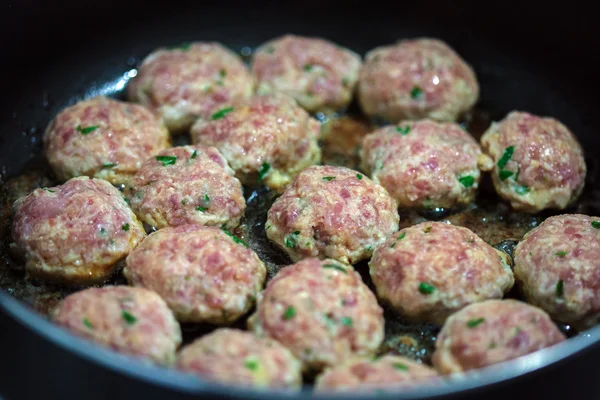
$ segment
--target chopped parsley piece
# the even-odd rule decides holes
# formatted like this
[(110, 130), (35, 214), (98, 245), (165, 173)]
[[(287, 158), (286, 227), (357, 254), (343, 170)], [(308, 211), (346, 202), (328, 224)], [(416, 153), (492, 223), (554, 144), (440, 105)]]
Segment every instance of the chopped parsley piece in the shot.
[(563, 297), (564, 293), (564, 282), (563, 280), (559, 280), (556, 285), (556, 296), (559, 297)]
[(526, 186), (516, 186), (515, 189), (514, 189), (517, 194), (522, 195), (526, 194), (531, 190)]
[(181, 203), (184, 207), (187, 203), (185, 199), (182, 199), (181, 202)]
[(125, 201), (127, 205), (131, 205), (130, 200), (124, 196), (122, 196), (124, 201)]
[(567, 252), (565, 251), (559, 251), (555, 253), (556, 256), (563, 257), (567, 255)]
[(253, 359), (246, 359), (244, 362), (244, 367), (248, 369), (253, 372), (258, 370), (259, 366), (259, 362), (257, 360)]
[(434, 292), (436, 288), (434, 286), (424, 282), (421, 282), (418, 288), (419, 292), (425, 295), (428, 295)]
[(512, 171), (504, 170), (500, 170), (499, 173), (500, 180), (503, 181), (512, 176), (513, 176), (514, 173)]
[(324, 177), (321, 179), (328, 181), (334, 180), (337, 177), (333, 176), (326, 176), (328, 177)]
[(410, 95), (412, 99), (416, 99), (422, 95), (422, 93), (423, 93), (421, 88), (417, 86), (414, 86), (410, 92)]
[(357, 174), (356, 177), (357, 179), (362, 180), (363, 176), (362, 174)]
[(137, 322), (137, 318), (127, 311), (123, 310), (125, 311), (122, 311), (121, 315), (123, 319), (128, 325), (132, 325), (136, 323)]
[(123, 225), (122, 228), (123, 231), (129, 231), (130, 227), (129, 223), (127, 223)]
[(352, 326), (353, 321), (352, 320), (350, 317), (342, 317), (341, 320), (341, 324), (347, 326)]
[(347, 273), (346, 269), (338, 265), (334, 264), (327, 264), (323, 265), (323, 268), (334, 269), (335, 269), (341, 272), (346, 273)]
[(205, 212), (207, 209), (207, 208), (200, 206), (195, 207), (196, 210), (201, 212)]
[(473, 186), (473, 185), (475, 181), (474, 177), (470, 175), (466, 175), (458, 178), (459, 181), (463, 186), (468, 188), (469, 187)]
[(313, 66), (310, 64), (305, 64), (303, 68), (305, 70), (303, 71), (310, 72), (312, 70)]
[(390, 248), (394, 248), (396, 246), (397, 242), (394, 242), (390, 247)]
[(220, 79), (221, 78), (225, 78), (227, 74), (227, 71), (225, 69), (221, 69), (219, 72)]
[(397, 240), (401, 240), (406, 236), (406, 232), (402, 232), (397, 238)]
[(506, 165), (511, 158), (512, 158), (514, 151), (514, 146), (510, 146), (505, 149), (505, 150), (502, 156), (498, 162), (497, 163), (498, 169), (499, 167), (502, 171)]
[(289, 320), (293, 318), (295, 315), (296, 314), (295, 309), (293, 306), (288, 306), (283, 315), (283, 319), (285, 320)]
[(348, 86), (350, 84), (350, 80), (347, 78), (343, 78), (341, 81), (342, 85), (344, 86)]
[(118, 164), (116, 163), (105, 163), (104, 165), (103, 163), (102, 169), (109, 169), (114, 167)]
[(263, 181), (263, 180), (269, 172), (271, 168), (271, 166), (270, 164), (265, 162), (265, 163), (262, 164), (261, 168), (258, 173), (258, 176), (259, 182)]
[(107, 234), (106, 229), (102, 227), (100, 230), (100, 234), (101, 236), (105, 236)]
[(407, 125), (403, 127), (397, 126), (395, 130), (403, 135), (407, 135), (409, 133), (411, 128), (410, 125)]
[(195, 159), (197, 156), (197, 152), (195, 149), (190, 158), (191, 159)]
[(233, 239), (235, 243), (237, 243), (241, 244), (247, 248), (250, 246), (245, 242), (245, 241), (238, 237), (228, 230), (226, 228), (222, 227), (221, 229), (222, 231)]
[(51, 193), (55, 193), (56, 191), (51, 189), (45, 188), (43, 189)]
[(296, 245), (297, 237), (300, 233), (300, 231), (296, 231), (291, 234), (285, 237), (285, 243), (288, 248), (294, 248)]
[(432, 226), (429, 226), (425, 228), (423, 232), (426, 233), (430, 233), (432, 229)]
[(226, 107), (216, 112), (211, 116), (211, 120), (217, 120), (221, 119), (234, 110), (234, 107)]
[(398, 363), (394, 363), (393, 366), (395, 369), (403, 371), (407, 371), (409, 369), (407, 365), (403, 363), (397, 362)]
[(176, 163), (177, 157), (175, 156), (155, 156), (155, 159), (160, 162), (161, 162), (163, 166), (173, 165)]
[(205, 203), (209, 204), (208, 203), (210, 202), (210, 198), (208, 194), (205, 194), (204, 199)]
[(94, 329), (94, 327), (90, 321), (89, 322), (88, 318), (84, 318), (83, 320), (83, 324), (88, 328), (90, 329)]
[(172, 50), (178, 50), (187, 51), (190, 49), (191, 45), (192, 44), (188, 42), (184, 42), (178, 45), (174, 46), (173, 46), (168, 49)]
[(271, 228), (271, 225), (267, 225), (266, 227), (266, 231), (267, 230)]
[(596, 229), (600, 229), (600, 221), (595, 221), (591, 222), (592, 227)]
[(472, 319), (467, 322), (467, 327), (470, 328), (474, 328), (478, 326), (484, 322), (486, 320), (482, 317), (474, 319)]
[(86, 135), (98, 129), (98, 126), (93, 126), (83, 127), (80, 125), (78, 125), (76, 129), (77, 129), (77, 131), (84, 135)]

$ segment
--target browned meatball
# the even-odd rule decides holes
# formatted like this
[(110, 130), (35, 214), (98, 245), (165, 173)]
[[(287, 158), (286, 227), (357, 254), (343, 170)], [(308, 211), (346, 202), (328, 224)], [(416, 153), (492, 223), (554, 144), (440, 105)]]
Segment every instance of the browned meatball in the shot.
[(268, 336), (280, 342), (302, 361), (305, 368), (319, 370), (327, 366), (333, 366), (349, 358), (356, 356), (373, 356), (383, 340), (384, 330), (383, 312), (374, 295), (362, 281), (360, 276), (352, 267), (333, 260), (322, 260), (311, 258), (283, 268), (268, 284), (266, 289), (258, 298), (257, 312), (249, 319), (249, 326), (260, 336)]
[(104, 281), (112, 275), (119, 261), (126, 257), (129, 252), (134, 249), (145, 236), (143, 227), (126, 203), (119, 191), (106, 181), (84, 177), (72, 179), (60, 186), (35, 190), (27, 196), (17, 200), (13, 207), (15, 213), (13, 221), (12, 232), (14, 242), (11, 247), (19, 255), (24, 257), (28, 273), (37, 277), (66, 284), (90, 284)]
[(298, 388), (302, 382), (301, 365), (291, 352), (276, 341), (269, 338), (260, 338), (249, 332), (223, 328), (197, 339), (191, 344), (183, 348), (179, 356), (177, 365), (181, 370), (193, 373), (205, 379), (246, 386), (286, 388)]
[(514, 280), (506, 255), (487, 244), (469, 229), (440, 222), (426, 222), (403, 229), (394, 234), (376, 250), (369, 264), (371, 276), (379, 298), (387, 302), (401, 314), (412, 319), (429, 321), (441, 325), (449, 315), (472, 303), (488, 299), (501, 298), (513, 286)]
[(250, 185), (263, 182), (270, 188), (279, 190), (289, 183), (293, 177), (303, 169), (320, 161), (321, 151), (317, 143), (320, 127), (318, 121), (312, 118), (289, 97), (281, 95), (275, 96), (255, 96), (247, 103), (234, 109), (221, 118), (211, 121), (198, 120), (191, 130), (193, 142), (218, 148), (236, 172), (236, 176), (245, 184)]
[(175, 353), (181, 342), (181, 333), (179, 325), (164, 301), (155, 293), (146, 289), (123, 286), (107, 286), (102, 288), (91, 288), (69, 295), (53, 311), (52, 317), (55, 322), (65, 327), (73, 333), (120, 352), (148, 359), (161, 364), (171, 364), (175, 359)]
[(370, 257), (374, 248), (381, 243), (393, 232), (397, 230), (399, 221), (396, 202), (390, 197), (386, 190), (358, 172), (344, 167), (324, 166), (314, 166), (304, 170), (286, 188), (282, 196), (277, 199), (269, 211), (265, 228), (268, 238), (289, 254), (293, 261), (308, 257), (331, 258), (351, 264)]
[(555, 119), (539, 117), (528, 113), (513, 111), (503, 120), (492, 124), (482, 137), (481, 141), (484, 151), (491, 156), (496, 164), (492, 175), (493, 183), (499, 195), (510, 203), (514, 209), (534, 213), (548, 208), (563, 209), (572, 204), (582, 192), (585, 182), (586, 168), (583, 151), (575, 136), (570, 132), (568, 128)]
[(166, 150), (151, 158), (146, 160), (125, 191), (133, 210), (142, 221), (158, 229), (168, 226), (177, 226), (187, 224), (222, 226), (233, 228), (238, 225), (246, 207), (241, 184), (223, 157), (216, 148), (200, 146), (183, 146)]
[(365, 63), (360, 74), (358, 86), (358, 98), (364, 112), (369, 116), (382, 118), (392, 123), (407, 119), (429, 118), (441, 121), (454, 121), (462, 113), (470, 109), (477, 101), (479, 94), (479, 87), (475, 74), (469, 65), (445, 43), (436, 39), (424, 38), (402, 40), (393, 45), (379, 47), (367, 53)]
[(90, 100), (81, 101), (61, 111), (50, 123), (44, 135), (45, 154), (54, 172), (59, 179), (64, 180), (83, 175), (107, 180), (114, 184), (127, 183), (131, 177), (140, 167), (143, 161), (148, 157), (170, 147), (169, 133), (161, 121), (143, 106), (126, 103), (104, 97), (97, 97)]
[(523, 291), (528, 302), (542, 308), (556, 320), (573, 325), (579, 329), (585, 329), (600, 323), (600, 217), (592, 217), (585, 215), (561, 215), (548, 218), (540, 226), (527, 233), (515, 249), (515, 276)]
[(444, 374), (460, 372), (484, 367), (519, 357), (550, 346), (565, 340), (564, 336), (544, 311), (528, 304), (514, 300), (489, 300), (484, 302), (473, 304), (450, 316), (438, 336), (436, 342), (436, 349), (432, 357), (433, 364), (438, 371)]

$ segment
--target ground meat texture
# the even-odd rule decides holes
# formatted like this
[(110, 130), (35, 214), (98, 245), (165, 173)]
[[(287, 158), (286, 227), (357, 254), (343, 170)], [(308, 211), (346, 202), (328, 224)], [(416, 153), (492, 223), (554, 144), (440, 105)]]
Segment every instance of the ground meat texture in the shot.
[(383, 242), (387, 237), (398, 229), (399, 217), (395, 200), (390, 197), (386, 190), (358, 172), (344, 167), (324, 166), (314, 166), (304, 170), (290, 183), (268, 212), (268, 218), (265, 226), (267, 237), (284, 250), (295, 261), (307, 257), (330, 258), (351, 264), (370, 257), (374, 248)]
[(165, 228), (153, 233), (135, 250), (127, 257), (124, 274), (130, 284), (155, 291), (164, 299), (180, 321), (193, 322), (206, 322), (216, 324), (231, 323), (247, 312), (254, 304), (256, 296), (262, 288), (266, 275), (266, 268), (255, 252), (248, 248), (246, 244), (222, 229), (197, 225), (181, 225), (183, 226)]
[(212, 121), (199, 120), (191, 129), (193, 142), (218, 148), (236, 172), (236, 176), (245, 184), (254, 185), (261, 182), (272, 189), (281, 189), (290, 182), (293, 177), (303, 169), (321, 161), (321, 151), (317, 142), (321, 125), (290, 98), (282, 95), (272, 96), (254, 96), (246, 105), (237, 107), (222, 118)]
[(360, 275), (350, 266), (330, 259), (324, 260), (309, 258), (284, 268), (268, 283), (267, 287), (259, 297), (256, 313), (249, 319), (249, 326), (260, 336), (271, 337), (284, 345), (302, 362), (305, 369), (318, 370), (341, 363), (346, 359), (357, 356), (373, 356), (383, 341), (384, 335), (384, 325), (383, 312), (374, 295), (362, 281)]
[(538, 308), (516, 300), (489, 300), (484, 302), (473, 304), (450, 316), (438, 336), (436, 342), (436, 349), (432, 357), (433, 366), (442, 374), (454, 373), (481, 368), (519, 357), (553, 345), (566, 339), (544, 311)]
[(112, 275), (119, 261), (126, 257), (129, 252), (134, 249), (145, 236), (142, 225), (128, 206), (119, 191), (106, 181), (79, 177), (70, 180), (60, 186), (35, 190), (30, 194), (17, 200), (13, 205), (14, 215), (12, 228), (13, 242), (11, 248), (15, 254), (24, 258), (27, 272), (36, 277), (65, 284), (85, 285), (104, 281)]
[(251, 333), (233, 329), (221, 328), (196, 340), (191, 344), (183, 348), (179, 355), (177, 365), (181, 370), (195, 374), (207, 380), (217, 381), (239, 385), (261, 387), (292, 388), (298, 388), (302, 382), (301, 363), (294, 357), (290, 351), (276, 341), (269, 338), (260, 338)]
[(316, 378), (316, 390), (320, 392), (325, 391), (340, 391), (353, 392), (357, 391), (394, 390), (410, 387), (420, 384), (430, 385), (438, 380), (438, 375), (434, 369), (416, 362), (404, 357), (388, 355), (375, 360), (369, 359), (354, 360), (327, 370)]
[(217, 43), (196, 42), (184, 44), (179, 47), (170, 49), (159, 49), (147, 56), (138, 70), (137, 76), (131, 80), (127, 88), (129, 99), (145, 105), (154, 110), (163, 117), (169, 130), (174, 134), (187, 130), (197, 118), (214, 119), (230, 107), (250, 97), (254, 88), (254, 80), (238, 55)]
[(98, 97), (79, 102), (61, 111), (50, 123), (43, 138), (46, 158), (58, 179), (65, 181), (73, 177), (86, 176), (104, 179), (114, 184), (127, 183), (130, 178), (139, 168), (146, 158), (170, 146), (169, 134), (162, 122), (143, 106), (126, 103), (104, 97)]
[(401, 207), (450, 207), (471, 202), (475, 197), (480, 177), (480, 169), (488, 170), (493, 167), (491, 159), (482, 153), (478, 143), (458, 125), (453, 123), (438, 123), (431, 120), (404, 121), (398, 125), (392, 125), (379, 129), (364, 138), (361, 153), (362, 169), (370, 174), (373, 180), (384, 187), (398, 202)]
[(326, 40), (315, 38), (286, 35), (267, 42), (258, 48), (253, 56), (252, 71), (256, 78), (259, 93), (282, 92), (292, 97), (303, 107), (310, 112), (321, 111), (329, 112), (344, 108), (350, 103), (361, 65), (360, 55)]
[(230, 229), (237, 226), (245, 210), (245, 202), (241, 184), (223, 156), (214, 147), (196, 146), (183, 146), (166, 150), (147, 160), (142, 166), (125, 191), (133, 210), (142, 221), (158, 229), (168, 226), (177, 226), (187, 224), (195, 224), (217, 226), (224, 226)]
[(479, 87), (475, 74), (469, 65), (445, 43), (436, 39), (420, 38), (403, 40), (393, 45), (379, 47), (367, 53), (365, 63), (360, 74), (358, 85), (358, 100), (364, 112), (369, 116), (383, 119), (393, 123), (406, 119), (430, 118), (441, 121), (453, 121), (475, 104), (479, 95)]
[(482, 137), (481, 141), (484, 151), (492, 157), (496, 164), (492, 173), (493, 182), (497, 192), (502, 198), (508, 201), (515, 210), (535, 213), (547, 208), (564, 209), (573, 203), (580, 195), (585, 184), (586, 167), (583, 151), (575, 136), (570, 132), (568, 128), (555, 119), (539, 117), (528, 113), (513, 111), (502, 121), (493, 123)]
[(581, 330), (589, 328), (600, 322), (600, 218), (574, 214), (549, 217), (539, 226), (526, 234), (515, 250), (515, 276), (527, 301), (543, 309), (551, 315), (553, 319), (572, 325)]
[(147, 359), (160, 364), (170, 364), (175, 361), (176, 351), (181, 342), (181, 333), (179, 325), (164, 301), (155, 293), (146, 289), (123, 286), (108, 286), (101, 288), (91, 288), (69, 295), (52, 311), (52, 319), (58, 324), (66, 328), (76, 335), (89, 339), (119, 352)]
[(371, 277), (377, 290), (378, 297), (389, 304), (402, 315), (410, 319), (426, 321), (441, 325), (449, 315), (472, 303), (501, 297), (513, 286), (514, 280), (507, 255), (491, 247), (469, 229), (440, 222), (425, 222), (404, 229), (394, 234), (376, 250), (369, 264)]

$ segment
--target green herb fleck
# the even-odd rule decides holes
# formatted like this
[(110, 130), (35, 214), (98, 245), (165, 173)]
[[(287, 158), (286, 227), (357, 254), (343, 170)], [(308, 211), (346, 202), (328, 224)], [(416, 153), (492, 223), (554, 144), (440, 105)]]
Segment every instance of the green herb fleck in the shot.
[(559, 297), (563, 297), (564, 293), (564, 282), (563, 280), (559, 280), (556, 285), (556, 296)]
[(283, 315), (283, 319), (285, 320), (289, 320), (293, 318), (295, 316), (296, 312), (294, 307), (292, 306), (288, 306)]
[(205, 194), (204, 199), (205, 203), (208, 204), (210, 203), (210, 198), (208, 194)]
[(561, 257), (565, 257), (567, 255), (567, 251), (559, 251), (555, 253), (556, 256)]
[(346, 269), (336, 264), (325, 264), (321, 267), (331, 269), (335, 269), (339, 271), (347, 274), (347, 273)]
[(262, 182), (263, 180), (269, 172), (271, 168), (271, 166), (270, 164), (265, 162), (266, 163), (263, 163), (260, 170), (259, 169), (258, 176), (259, 182)]
[(337, 177), (333, 176), (325, 176), (327, 177), (323, 177), (322, 179), (328, 181), (334, 180)]
[(131, 205), (130, 200), (124, 196), (123, 197), (122, 195), (123, 199), (127, 205)]
[(123, 231), (129, 231), (130, 227), (129, 223), (127, 223), (123, 225), (122, 228)]
[(423, 93), (421, 88), (417, 86), (414, 86), (410, 92), (410, 95), (412, 99), (416, 99), (422, 95), (422, 93)]
[(211, 120), (217, 120), (221, 119), (234, 110), (234, 107), (226, 107), (216, 112), (211, 116)]
[(187, 203), (185, 199), (182, 199), (181, 202), (181, 203), (184, 207)]
[(407, 365), (403, 363), (397, 362), (398, 363), (394, 363), (393, 366), (395, 369), (403, 371), (407, 371), (409, 369)]
[(160, 162), (161, 162), (163, 166), (173, 165), (176, 163), (177, 157), (175, 156), (155, 156), (155, 159)]
[(394, 248), (396, 246), (397, 242), (396, 242), (392, 243), (393, 244), (389, 247), (391, 248)]
[(397, 240), (401, 240), (406, 236), (406, 232), (402, 232), (397, 238)]
[(514, 151), (514, 146), (510, 146), (505, 149), (505, 150), (502, 156), (498, 162), (497, 163), (498, 169), (503, 170), (506, 165), (511, 158), (512, 158)]
[(344, 86), (348, 86), (350, 84), (350, 80), (347, 78), (343, 78), (341, 81), (342, 85)]
[(342, 325), (348, 326), (352, 326), (353, 321), (352, 320), (350, 317), (342, 317), (341, 320), (340, 319)]
[(195, 208), (197, 211), (204, 212), (208, 209), (207, 208), (200, 206), (196, 206)]
[(356, 177), (357, 179), (362, 180), (363, 176), (362, 174), (357, 174)]
[(238, 237), (228, 230), (226, 228), (222, 227), (221, 229), (222, 231), (233, 239), (235, 243), (241, 244), (245, 247), (248, 248), (249, 246), (245, 241)]
[(517, 186), (516, 185), (515, 189), (514, 189), (517, 194), (522, 195), (526, 194), (531, 190), (526, 186), (519, 186), (521, 185)]
[(173, 50), (178, 50), (187, 51), (190, 49), (191, 45), (192, 44), (188, 42), (184, 42), (182, 43), (168, 48), (168, 49)]
[(78, 125), (76, 129), (77, 129), (77, 131), (84, 135), (86, 135), (98, 129), (98, 126), (93, 126), (83, 127), (80, 125)]
[(137, 318), (127, 311), (123, 310), (121, 314), (121, 315), (123, 319), (128, 325), (132, 325), (136, 323), (137, 322)]
[(100, 230), (100, 235), (102, 236), (106, 236), (107, 233), (105, 228), (102, 227)]
[(219, 75), (221, 79), (226, 77), (227, 73), (228, 72), (224, 69), (222, 69), (219, 71)]
[(244, 362), (244, 367), (248, 369), (253, 372), (258, 370), (259, 366), (259, 362), (257, 360), (253, 359), (246, 359)]
[(51, 189), (45, 188), (43, 189), (51, 193), (55, 193), (56, 191)]
[(514, 173), (512, 171), (504, 170), (500, 170), (499, 173), (500, 180), (503, 181), (512, 176), (513, 176)]
[(436, 289), (433, 285), (423, 282), (421, 282), (418, 288), (419, 292), (425, 295), (428, 295), (433, 293)]
[(403, 127), (397, 126), (395, 130), (403, 135), (407, 135), (409, 133), (411, 128), (410, 125), (407, 125)]
[(271, 225), (267, 225), (266, 227), (266, 231), (267, 230), (271, 228)]
[(466, 175), (458, 178), (459, 181), (463, 186), (468, 188), (469, 187), (473, 186), (473, 185), (475, 181), (474, 177), (470, 175)]
[(296, 246), (297, 238), (297, 237), (300, 233), (300, 231), (296, 231), (291, 234), (286, 236), (285, 241), (286, 246), (289, 248), (293, 248)]
[(191, 159), (195, 159), (197, 156), (197, 152), (195, 149), (190, 158)]
[(118, 164), (116, 163), (105, 163), (104, 165), (103, 163), (102, 169), (109, 169), (114, 167)]
[(467, 323), (467, 327), (470, 328), (474, 328), (478, 326), (484, 322), (486, 320), (482, 317), (478, 318), (469, 320)]
[(310, 72), (313, 68), (313, 66), (309, 64), (305, 64), (303, 68), (305, 70), (303, 71)]
[(600, 221), (595, 221), (591, 222), (592, 227), (596, 229), (600, 229)]
[(430, 233), (432, 229), (432, 226), (429, 226), (425, 228), (423, 232), (426, 233)]
[(91, 322), (90, 322), (88, 318), (84, 318), (83, 320), (83, 324), (88, 328), (90, 329), (94, 329), (94, 327)]

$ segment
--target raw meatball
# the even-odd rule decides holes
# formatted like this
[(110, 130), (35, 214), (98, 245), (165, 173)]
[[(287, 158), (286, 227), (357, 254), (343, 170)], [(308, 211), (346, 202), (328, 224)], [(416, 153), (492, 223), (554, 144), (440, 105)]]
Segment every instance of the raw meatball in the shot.
[(363, 111), (369, 116), (383, 119), (393, 123), (406, 119), (430, 118), (441, 121), (453, 121), (475, 104), (479, 95), (479, 87), (475, 74), (469, 65), (445, 43), (436, 39), (420, 38), (400, 41), (393, 45), (379, 47), (367, 53), (365, 63), (360, 74), (358, 85), (358, 98)]
[(178, 367), (182, 370), (196, 374), (205, 379), (247, 386), (288, 388), (298, 388), (302, 382), (301, 365), (291, 352), (274, 340), (267, 338), (260, 338), (248, 332), (231, 329), (222, 328), (200, 338), (182, 349), (178, 359)]
[(528, 302), (542, 308), (556, 320), (573, 325), (582, 330), (600, 323), (600, 217), (592, 217), (584, 215), (561, 215), (548, 218), (539, 226), (528, 233), (515, 249), (515, 276)]
[(245, 210), (245, 202), (241, 184), (223, 157), (215, 147), (193, 146), (183, 146), (166, 150), (151, 158), (146, 160), (125, 191), (133, 210), (142, 221), (158, 229), (168, 226), (191, 224), (222, 226), (233, 228), (237, 226)]
[(252, 71), (256, 78), (258, 85), (258, 92), (264, 94), (278, 91), (290, 95), (303, 107), (310, 112), (321, 111), (335, 111), (346, 106), (350, 103), (361, 65), (361, 59), (359, 55), (347, 49), (341, 47), (327, 40), (290, 35), (286, 35), (265, 43), (256, 50), (253, 60)]
[(369, 264), (371, 277), (377, 290), (378, 297), (387, 302), (401, 314), (411, 319), (428, 321), (441, 325), (449, 315), (472, 303), (488, 299), (501, 298), (514, 285), (514, 278), (508, 260), (508, 255), (497, 250), (486, 243), (469, 229), (440, 222), (426, 222), (403, 229), (391, 236), (384, 244), (377, 248)]
[(126, 103), (104, 97), (97, 97), (90, 100), (82, 101), (61, 111), (48, 126), (44, 136), (45, 154), (57, 178), (64, 181), (77, 176), (86, 176), (104, 179), (114, 184), (127, 183), (130, 178), (139, 168), (146, 158), (171, 146), (169, 134), (162, 122), (143, 106)]
[(176, 351), (181, 342), (181, 333), (179, 325), (164, 301), (155, 293), (146, 289), (123, 286), (107, 286), (102, 288), (91, 288), (69, 295), (53, 310), (52, 317), (55, 322), (65, 327), (73, 333), (120, 352), (148, 359), (160, 364), (170, 364), (175, 361)]
[(312, 118), (289, 97), (278, 94), (278, 96), (254, 96), (247, 104), (237, 107), (221, 119), (208, 122), (200, 120), (193, 126), (191, 132), (193, 142), (218, 148), (236, 172), (236, 176), (245, 184), (251, 185), (261, 181), (273, 189), (280, 189), (287, 185), (293, 177), (303, 169), (320, 161), (321, 151), (317, 143), (320, 127), (318, 121)]
[(483, 148), (496, 162), (492, 175), (493, 183), (499, 195), (510, 203), (514, 209), (534, 213), (548, 208), (563, 209), (572, 204), (580, 195), (585, 184), (586, 167), (582, 148), (575, 137), (568, 128), (555, 119), (539, 117), (528, 113), (513, 111), (503, 120), (498, 123), (494, 122), (481, 138)]
[(187, 130), (197, 118), (207, 119), (216, 118), (230, 107), (250, 97), (254, 88), (254, 80), (238, 55), (217, 43), (197, 42), (184, 44), (177, 48), (159, 49), (147, 56), (138, 70), (138, 74), (128, 85), (128, 96), (130, 100), (139, 102), (151, 108), (163, 117), (170, 131), (176, 133)]
[(254, 304), (256, 295), (262, 288), (266, 274), (266, 268), (255, 252), (248, 248), (246, 243), (232, 236), (230, 232), (216, 228), (197, 225), (183, 225), (163, 229), (153, 233), (134, 251), (127, 258), (124, 274), (130, 284), (147, 288), (156, 292), (164, 299), (180, 321), (192, 322), (231, 323), (247, 312)]
[(354, 360), (342, 365), (327, 370), (316, 379), (316, 391), (345, 391), (349, 392), (384, 389), (389, 390), (396, 390), (422, 384), (430, 385), (437, 380), (438, 374), (431, 368), (404, 357), (388, 355), (375, 360), (368, 359)]
[(322, 260), (311, 258), (283, 268), (268, 284), (266, 289), (258, 298), (257, 312), (249, 319), (249, 325), (260, 336), (268, 336), (280, 342), (302, 361), (304, 368), (317, 370), (336, 365), (346, 359), (357, 356), (373, 356), (384, 339), (384, 325), (383, 312), (374, 295), (362, 281), (360, 276), (352, 267), (333, 260)]
[(492, 160), (482, 153), (478, 143), (458, 125), (451, 123), (438, 123), (431, 120), (404, 121), (397, 126), (387, 126), (367, 135), (363, 141), (361, 153), (362, 170), (369, 172), (374, 182), (382, 185), (398, 202), (401, 207), (452, 207), (458, 204), (467, 204), (474, 199), (480, 178), (480, 169), (489, 170), (493, 167)]
[(13, 207), (14, 213), (12, 232), (14, 243), (10, 246), (16, 253), (24, 258), (27, 272), (36, 277), (65, 284), (83, 285), (101, 282), (109, 278), (119, 263), (146, 236), (142, 226), (128, 206), (119, 191), (106, 181), (80, 177), (71, 179), (61, 186), (34, 190), (31, 194), (16, 201)]
[(274, 203), (269, 211), (266, 226), (267, 237), (288, 253), (293, 261), (308, 257), (331, 258), (350, 264), (370, 257), (374, 248), (383, 242), (392, 233), (398, 229), (399, 217), (395, 200), (390, 197), (386, 190), (358, 172), (344, 167), (324, 166), (314, 166), (304, 170), (287, 186), (283, 194)]
[(519, 357), (550, 346), (565, 340), (564, 336), (544, 311), (528, 304), (514, 300), (489, 300), (484, 302), (473, 304), (450, 316), (443, 327), (436, 340), (436, 349), (432, 357), (433, 366), (442, 374), (455, 373), (484, 367)]

